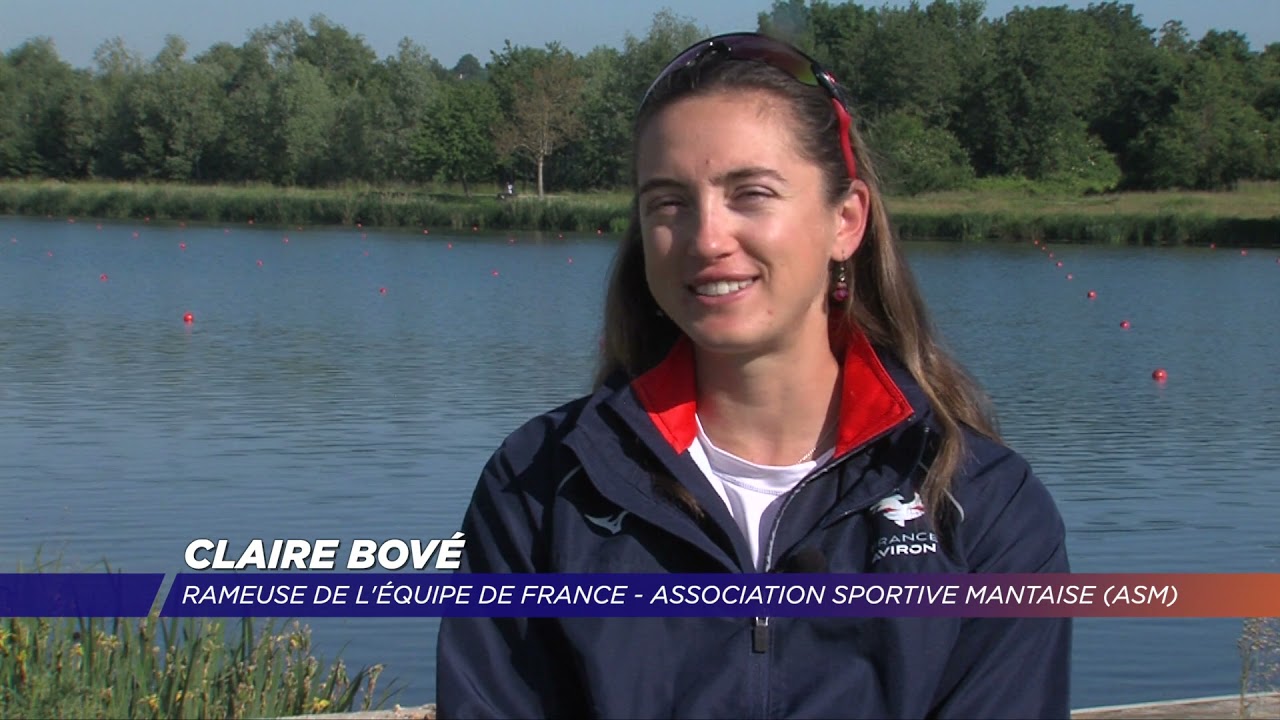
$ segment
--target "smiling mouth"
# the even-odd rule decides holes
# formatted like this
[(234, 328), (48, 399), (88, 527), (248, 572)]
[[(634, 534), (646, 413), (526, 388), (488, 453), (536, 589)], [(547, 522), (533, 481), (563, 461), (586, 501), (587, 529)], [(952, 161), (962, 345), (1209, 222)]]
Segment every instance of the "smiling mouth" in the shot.
[(746, 288), (754, 284), (757, 280), (753, 278), (751, 279), (736, 281), (723, 281), (713, 282), (695, 286), (691, 288), (694, 293), (700, 296), (711, 297), (716, 297), (730, 294)]

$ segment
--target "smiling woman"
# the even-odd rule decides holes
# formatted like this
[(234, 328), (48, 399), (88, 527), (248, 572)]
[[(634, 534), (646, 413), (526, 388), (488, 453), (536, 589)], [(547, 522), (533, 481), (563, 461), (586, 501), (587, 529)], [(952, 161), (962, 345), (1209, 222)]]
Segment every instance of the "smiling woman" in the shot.
[[(752, 33), (708, 38), (677, 56), (654, 82), (637, 114), (634, 141), (636, 194), (607, 295), (596, 392), (532, 420), (510, 436), (483, 471), (463, 526), (468, 538), (462, 570), (475, 572), (621, 572), (1052, 573), (1068, 571), (1062, 520), (1051, 497), (1024, 460), (1000, 442), (983, 393), (941, 347), (889, 223), (876, 177), (844, 91), (826, 71), (790, 45)], [(439, 638), (438, 693), (440, 717), (1067, 717), (1070, 620), (1022, 618), (655, 618), (445, 618)]]

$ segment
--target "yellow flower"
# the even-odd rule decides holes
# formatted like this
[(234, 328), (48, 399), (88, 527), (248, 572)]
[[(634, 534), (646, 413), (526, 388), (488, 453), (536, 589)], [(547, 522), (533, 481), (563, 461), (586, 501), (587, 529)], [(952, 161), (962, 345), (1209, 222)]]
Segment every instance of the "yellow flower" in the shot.
[(315, 713), (324, 712), (332, 703), (327, 699), (321, 698), (317, 698), (312, 700), (310, 712)]

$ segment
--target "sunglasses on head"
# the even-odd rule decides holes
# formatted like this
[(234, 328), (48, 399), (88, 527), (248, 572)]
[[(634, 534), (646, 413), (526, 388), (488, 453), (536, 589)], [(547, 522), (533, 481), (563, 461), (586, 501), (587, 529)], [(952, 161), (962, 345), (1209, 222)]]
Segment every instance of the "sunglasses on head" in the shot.
[(644, 107), (659, 86), (678, 70), (695, 65), (713, 55), (730, 59), (761, 62), (785, 72), (801, 83), (823, 89), (831, 99), (838, 121), (841, 148), (850, 179), (856, 179), (856, 165), (849, 137), (852, 120), (839, 91), (836, 79), (816, 61), (790, 44), (757, 33), (735, 33), (715, 36), (701, 41), (681, 52), (665, 67), (648, 89), (639, 107)]

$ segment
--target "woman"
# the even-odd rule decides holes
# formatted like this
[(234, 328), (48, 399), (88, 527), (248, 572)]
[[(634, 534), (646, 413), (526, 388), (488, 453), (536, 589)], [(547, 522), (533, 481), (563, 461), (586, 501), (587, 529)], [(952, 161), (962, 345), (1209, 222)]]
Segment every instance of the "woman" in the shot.
[[(980, 390), (939, 346), (888, 220), (866, 148), (852, 125), (843, 92), (831, 77), (794, 47), (755, 34), (705, 39), (673, 59), (646, 95), (635, 124), (635, 202), (608, 290), (602, 360), (595, 393), (533, 420), (510, 436), (485, 468), (465, 520), (464, 572), (684, 572), (997, 573), (1068, 572), (1063, 523), (1050, 496), (1022, 459), (1000, 444)], [(443, 621), (439, 641), (438, 697), (440, 717), (1064, 717), (1068, 716), (1069, 619), (800, 618), (457, 619)]]

